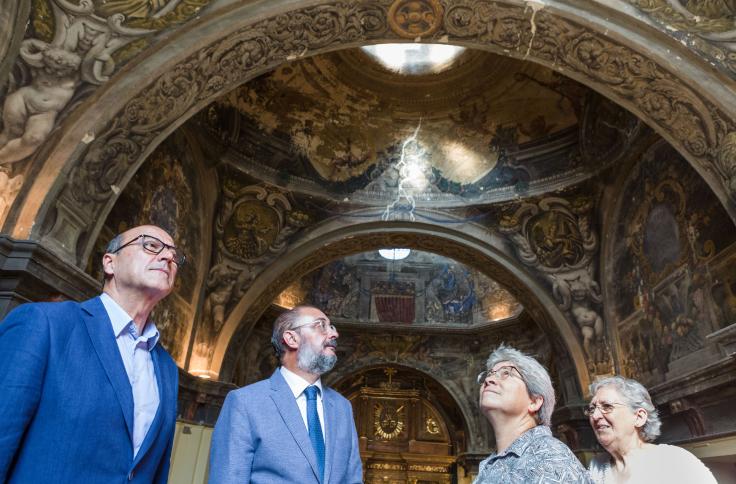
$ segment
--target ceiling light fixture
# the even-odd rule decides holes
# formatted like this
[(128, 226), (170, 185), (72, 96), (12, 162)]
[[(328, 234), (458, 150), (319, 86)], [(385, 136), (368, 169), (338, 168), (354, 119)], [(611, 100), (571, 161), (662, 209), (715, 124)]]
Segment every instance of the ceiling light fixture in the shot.
[(384, 258), (390, 260), (402, 260), (408, 257), (411, 251), (410, 249), (406, 248), (392, 248), (388, 249), (379, 249), (379, 255)]

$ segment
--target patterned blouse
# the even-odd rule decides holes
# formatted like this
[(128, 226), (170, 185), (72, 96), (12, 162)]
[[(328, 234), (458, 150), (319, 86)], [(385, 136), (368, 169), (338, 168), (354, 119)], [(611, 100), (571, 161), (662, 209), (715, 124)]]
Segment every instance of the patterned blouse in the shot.
[(522, 434), (501, 454), (492, 454), (479, 464), (479, 474), (473, 484), (534, 484), (558, 483), (575, 484), (592, 484), (589, 474), (574, 454), (564, 443), (553, 437), (550, 428), (544, 425), (539, 425)]

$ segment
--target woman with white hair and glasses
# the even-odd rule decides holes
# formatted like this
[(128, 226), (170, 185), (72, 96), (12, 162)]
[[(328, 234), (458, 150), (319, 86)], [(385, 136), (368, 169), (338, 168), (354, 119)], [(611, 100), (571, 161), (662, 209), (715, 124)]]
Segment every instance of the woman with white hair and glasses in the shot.
[(584, 409), (598, 441), (608, 453), (596, 457), (590, 464), (590, 473), (595, 483), (618, 483), (717, 484), (715, 479), (708, 468), (687, 450), (675, 446), (651, 443), (660, 435), (661, 422), (647, 390), (637, 381), (619, 376), (614, 376), (598, 380), (590, 386), (590, 392), (593, 397), (590, 404)]
[(568, 483), (591, 483), (589, 475), (580, 462), (568, 447), (553, 436), (549, 427), (555, 403), (554, 391), (548, 372), (534, 359), (513, 348), (501, 344), (488, 358), (485, 371), (478, 376), (480, 387), (480, 407), (493, 428), (496, 441), (497, 451), (481, 462), (475, 484)]

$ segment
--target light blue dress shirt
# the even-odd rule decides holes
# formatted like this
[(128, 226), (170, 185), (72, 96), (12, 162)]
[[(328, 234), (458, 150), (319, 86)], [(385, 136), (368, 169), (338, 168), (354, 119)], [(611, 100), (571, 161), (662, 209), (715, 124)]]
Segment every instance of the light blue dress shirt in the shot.
[(131, 317), (107, 294), (103, 293), (100, 298), (111, 321), (117, 344), (132, 390), (134, 406), (134, 430), (133, 435), (134, 457), (136, 456), (153, 421), (160, 403), (160, 399), (154, 366), (150, 353), (157, 343), (160, 335), (154, 323), (149, 320), (146, 324), (142, 335), (137, 335), (137, 329)]

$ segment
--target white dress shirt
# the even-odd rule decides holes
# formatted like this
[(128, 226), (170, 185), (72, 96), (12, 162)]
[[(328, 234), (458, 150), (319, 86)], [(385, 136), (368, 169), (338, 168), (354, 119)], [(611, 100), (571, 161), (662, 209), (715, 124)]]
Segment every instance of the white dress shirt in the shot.
[(138, 336), (136, 327), (130, 316), (108, 294), (103, 293), (100, 297), (110, 319), (118, 348), (131, 386), (134, 406), (133, 435), (133, 455), (136, 456), (155, 417), (160, 402), (160, 398), (154, 366), (150, 353), (155, 346), (159, 338), (159, 333), (153, 322), (147, 322), (144, 328), (143, 335)]
[[(309, 432), (308, 426), (307, 413), (307, 402), (304, 390), (312, 384), (307, 381), (300, 376), (281, 365), (280, 371), (294, 396), (305, 426)], [(313, 385), (317, 386), (319, 390), (317, 398), (317, 409), (322, 429), (323, 440), (326, 434), (325, 423), (323, 415), (323, 407), (322, 394), (323, 390), (320, 378)]]

